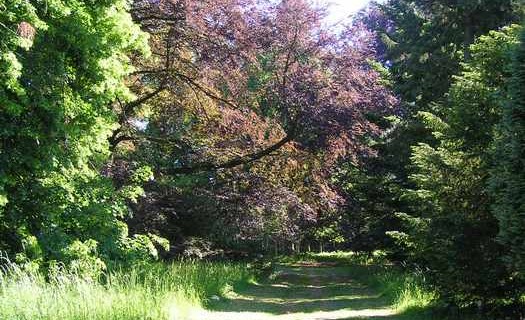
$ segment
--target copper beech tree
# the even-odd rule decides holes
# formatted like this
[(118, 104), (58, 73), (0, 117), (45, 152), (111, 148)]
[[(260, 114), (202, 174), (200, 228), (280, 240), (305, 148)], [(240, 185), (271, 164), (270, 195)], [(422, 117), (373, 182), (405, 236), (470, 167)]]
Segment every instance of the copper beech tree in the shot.
[[(355, 159), (358, 153), (368, 152), (362, 141), (366, 134), (379, 133), (378, 128), (367, 118), (371, 114), (389, 114), (397, 102), (371, 63), (374, 53), (373, 35), (359, 25), (330, 26), (325, 22), (326, 9), (302, 0), (272, 1), (247, 0), (161, 1), (134, 1), (131, 11), (135, 21), (149, 34), (153, 57), (133, 59), (137, 68), (128, 83), (137, 93), (138, 99), (130, 104), (117, 104), (120, 126), (109, 139), (113, 150), (133, 150), (155, 164), (157, 176), (179, 177), (183, 174), (213, 173), (220, 176), (211, 181), (233, 192), (244, 181), (248, 189), (256, 185), (277, 197), (276, 188), (285, 188), (293, 200), (311, 216), (322, 208), (333, 208), (340, 199), (327, 178), (332, 167), (342, 158)], [(245, 191), (240, 197), (251, 208), (264, 208), (269, 201), (255, 205), (247, 198), (256, 191)], [(240, 198), (224, 196), (220, 199)]]

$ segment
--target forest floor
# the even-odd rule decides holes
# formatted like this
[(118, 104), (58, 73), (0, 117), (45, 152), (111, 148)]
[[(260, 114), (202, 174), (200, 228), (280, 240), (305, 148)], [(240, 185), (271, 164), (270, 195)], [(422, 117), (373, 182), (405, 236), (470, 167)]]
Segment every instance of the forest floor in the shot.
[(396, 313), (388, 299), (375, 290), (353, 277), (347, 268), (327, 262), (298, 262), (300, 263), (278, 265), (274, 274), (265, 283), (253, 284), (240, 290), (229, 293), (228, 298), (212, 304), (211, 309), (198, 317), (207, 320), (271, 320), (275, 319), (284, 320), (333, 320), (356, 319), (397, 320), (406, 318)]

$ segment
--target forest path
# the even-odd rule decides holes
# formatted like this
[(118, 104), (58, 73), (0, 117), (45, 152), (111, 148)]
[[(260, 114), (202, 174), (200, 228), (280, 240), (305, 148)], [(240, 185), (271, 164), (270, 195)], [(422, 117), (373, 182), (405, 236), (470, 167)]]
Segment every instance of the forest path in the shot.
[(232, 293), (229, 299), (216, 303), (209, 312), (200, 315), (200, 319), (211, 320), (325, 320), (362, 319), (393, 320), (400, 319), (390, 307), (388, 300), (372, 289), (354, 279), (347, 268), (324, 263), (298, 263), (290, 265), (279, 265), (274, 276), (264, 283), (252, 285), (244, 290)]

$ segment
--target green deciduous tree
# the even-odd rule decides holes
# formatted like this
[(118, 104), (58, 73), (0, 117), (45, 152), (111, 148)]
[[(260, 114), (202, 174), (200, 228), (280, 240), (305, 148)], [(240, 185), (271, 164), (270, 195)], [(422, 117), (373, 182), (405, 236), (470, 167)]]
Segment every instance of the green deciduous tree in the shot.
[(141, 189), (129, 187), (118, 190), (100, 172), (109, 155), (108, 138), (117, 126), (112, 106), (117, 100), (125, 102), (134, 99), (123, 80), (133, 69), (130, 64), (130, 55), (148, 53), (147, 37), (133, 22), (127, 10), (127, 0), (92, 1), (25, 1), (9, 0), (0, 3), (0, 155), (0, 250), (5, 250), (21, 259), (49, 259), (74, 260), (80, 256), (99, 255), (108, 259), (120, 256), (133, 246), (125, 224), (119, 221), (126, 213), (125, 200), (136, 195)]

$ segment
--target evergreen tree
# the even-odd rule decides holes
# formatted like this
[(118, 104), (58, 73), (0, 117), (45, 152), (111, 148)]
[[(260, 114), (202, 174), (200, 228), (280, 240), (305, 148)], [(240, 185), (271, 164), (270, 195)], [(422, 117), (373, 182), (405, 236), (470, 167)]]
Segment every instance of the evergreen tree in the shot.
[(499, 127), (495, 152), (493, 155), (496, 166), (492, 172), (491, 183), (494, 201), (493, 211), (500, 224), (499, 238), (504, 245), (510, 248), (507, 258), (510, 269), (521, 277), (525, 277), (525, 151), (525, 29), (521, 33), (521, 44), (515, 53), (511, 68), (512, 76), (509, 86), (509, 98), (503, 109), (503, 114)]
[(393, 233), (394, 237), (407, 245), (408, 250), (414, 253), (414, 261), (428, 269), (432, 284), (438, 288), (443, 298), (463, 306), (480, 302), (485, 306), (500, 300), (519, 297), (521, 287), (504, 268), (501, 258), (507, 249), (497, 242), (498, 224), (490, 209), (491, 201), (487, 191), (487, 184), (491, 162), (490, 147), (494, 140), (493, 133), (502, 111), (502, 102), (509, 98), (505, 88), (510, 78), (511, 55), (517, 42), (517, 27), (515, 26), (479, 38), (471, 47), (472, 57), (469, 63), (464, 64), (462, 73), (455, 78), (449, 93), (449, 100), (446, 105), (447, 115), (444, 120), (430, 113), (419, 113), (439, 142), (436, 148), (423, 143), (413, 148), (412, 160), (416, 170), (411, 176), (417, 187), (404, 195), (412, 203), (411, 214), (399, 215), (408, 222), (409, 232), (405, 234)]
[(443, 101), (452, 81), (452, 76), (460, 72), (460, 61), (469, 59), (469, 47), (476, 37), (508, 24), (518, 19), (512, 0), (459, 1), (455, 0), (432, 1), (424, 0), (392, 0), (381, 6), (385, 19), (390, 20), (392, 24), (379, 24), (388, 28), (377, 29), (388, 48), (383, 59), (391, 64), (391, 70), (394, 81), (395, 91), (400, 95), (407, 106), (407, 110), (415, 114), (419, 111), (433, 111), (440, 114), (440, 110), (436, 109), (436, 103)]
[[(394, 125), (382, 125), (385, 130), (381, 137), (374, 137), (371, 147), (377, 152), (375, 157), (369, 157), (361, 160), (359, 164), (352, 164), (338, 177), (341, 185), (346, 192), (350, 203), (348, 213), (353, 235), (370, 239), (370, 236), (384, 244), (390, 242), (379, 234), (389, 230), (402, 230), (394, 213), (409, 211), (410, 200), (400, 196), (404, 189), (414, 188), (414, 182), (409, 179), (412, 169), (411, 159), (412, 147), (422, 142), (435, 147), (438, 141), (425, 126), (418, 114), (422, 111), (430, 111), (440, 116), (446, 116), (450, 110), (444, 106), (455, 74), (459, 73), (461, 61), (469, 58), (469, 47), (475, 37), (506, 24), (518, 17), (511, 0), (492, 1), (423, 1), (393, 0), (381, 5), (372, 6), (368, 12), (361, 13), (357, 18), (376, 33), (378, 41), (383, 45), (377, 45), (377, 58), (388, 67), (388, 82), (400, 97), (400, 109)], [(469, 130), (482, 134), (476, 127), (471, 125)]]

